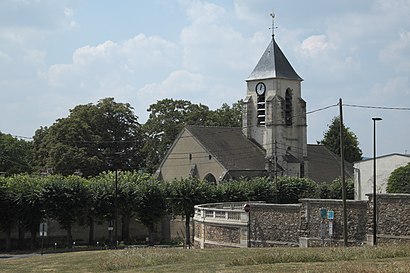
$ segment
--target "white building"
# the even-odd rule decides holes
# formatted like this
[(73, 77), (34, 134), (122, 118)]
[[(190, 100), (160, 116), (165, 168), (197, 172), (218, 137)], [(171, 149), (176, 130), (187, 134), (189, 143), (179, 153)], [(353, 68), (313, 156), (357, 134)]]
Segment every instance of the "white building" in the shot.
[[(394, 170), (400, 167), (405, 165), (410, 162), (410, 155), (405, 155), (396, 153), (382, 156), (376, 158), (376, 193), (386, 193), (386, 189), (389, 176)], [(373, 165), (374, 163), (373, 158), (369, 159), (363, 160), (354, 164), (354, 180), (355, 196), (355, 200), (367, 200), (366, 194), (373, 193)]]

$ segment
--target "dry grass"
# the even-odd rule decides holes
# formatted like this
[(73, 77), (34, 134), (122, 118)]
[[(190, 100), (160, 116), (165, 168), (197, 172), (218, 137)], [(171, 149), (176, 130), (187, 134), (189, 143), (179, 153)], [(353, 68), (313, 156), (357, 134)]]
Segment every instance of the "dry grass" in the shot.
[(353, 248), (312, 248), (308, 249), (292, 248), (272, 248), (234, 249), (230, 248), (220, 249), (191, 250), (181, 249), (157, 249), (153, 248), (67, 253), (46, 255), (12, 260), (0, 260), (0, 272), (333, 272), (409, 272), (410, 264), (410, 245), (401, 245), (399, 246), (385, 246), (374, 248), (369, 247)]

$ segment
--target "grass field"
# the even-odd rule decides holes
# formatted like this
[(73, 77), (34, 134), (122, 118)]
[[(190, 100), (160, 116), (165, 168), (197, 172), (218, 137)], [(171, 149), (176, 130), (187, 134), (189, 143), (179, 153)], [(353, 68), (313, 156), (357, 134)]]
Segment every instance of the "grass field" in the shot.
[(410, 272), (410, 245), (402, 245), (398, 246), (381, 246), (374, 248), (369, 247), (353, 248), (313, 248), (306, 249), (296, 248), (263, 248), (241, 249), (226, 248), (220, 249), (166, 249), (154, 248), (119, 250), (87, 251), (52, 254), (27, 258), (0, 260), (0, 272), (146, 272), (277, 272)]

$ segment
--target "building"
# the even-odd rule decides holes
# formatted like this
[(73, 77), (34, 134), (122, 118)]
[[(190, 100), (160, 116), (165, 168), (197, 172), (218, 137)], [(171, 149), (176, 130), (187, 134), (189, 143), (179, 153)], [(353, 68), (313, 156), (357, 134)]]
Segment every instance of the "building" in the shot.
[[(319, 182), (329, 182), (340, 176), (340, 159), (325, 147), (321, 145), (307, 145), (307, 135), (306, 104), (301, 95), (301, 84), (303, 80), (295, 71), (276, 42), (272, 34), (272, 39), (250, 76), (246, 79), (247, 89), (244, 103), (242, 128), (230, 128), (190, 126), (183, 129), (169, 150), (157, 171), (157, 177), (168, 181), (191, 176), (215, 182), (246, 177), (284, 175), (302, 177), (310, 177)], [(351, 176), (353, 172), (351, 164), (346, 164), (347, 176)]]
[[(404, 166), (410, 162), (410, 155), (408, 155), (393, 153), (395, 154), (391, 154), (382, 156), (376, 158), (376, 193), (386, 193), (386, 189), (389, 176), (394, 170), (402, 166)], [(374, 177), (373, 166), (374, 162), (373, 159), (366, 159), (361, 161), (354, 164), (354, 180), (355, 196), (355, 200), (367, 200), (366, 194), (370, 194), (373, 193), (373, 181)]]

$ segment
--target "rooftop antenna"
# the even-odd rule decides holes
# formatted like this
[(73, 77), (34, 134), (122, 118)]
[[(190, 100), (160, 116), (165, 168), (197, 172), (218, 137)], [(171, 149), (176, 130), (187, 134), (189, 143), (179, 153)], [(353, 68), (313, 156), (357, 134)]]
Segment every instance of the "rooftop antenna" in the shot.
[(273, 11), (270, 13), (270, 15), (272, 18), (272, 28), (271, 26), (272, 34), (272, 39), (274, 36), (274, 31), (276, 27), (274, 25), (274, 21), (275, 15)]

